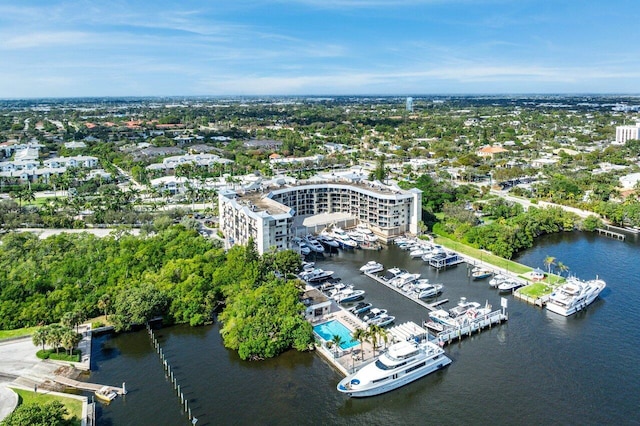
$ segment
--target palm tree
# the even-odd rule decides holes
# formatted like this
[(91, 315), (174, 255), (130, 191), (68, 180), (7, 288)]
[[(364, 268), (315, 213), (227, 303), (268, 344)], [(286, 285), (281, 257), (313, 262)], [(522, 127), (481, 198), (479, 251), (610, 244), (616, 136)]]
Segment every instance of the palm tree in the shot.
[(81, 339), (80, 335), (69, 328), (64, 330), (61, 335), (60, 341), (63, 347), (67, 350), (69, 355), (72, 355), (73, 348), (79, 343)]
[(544, 260), (544, 264), (548, 269), (549, 276), (551, 273), (551, 266), (556, 264), (555, 263), (556, 258), (552, 256), (546, 256)]
[(357, 328), (353, 331), (352, 335), (353, 339), (359, 341), (360, 345), (360, 349), (362, 356), (363, 361), (364, 359), (364, 355), (363, 344), (365, 340), (366, 342), (367, 336), (367, 331), (361, 328)]
[(99, 299), (97, 302), (97, 306), (105, 316), (105, 319), (108, 320), (108, 312), (110, 308), (111, 304), (111, 299), (109, 294), (103, 294)]
[(47, 335), (45, 327), (39, 327), (33, 332), (32, 337), (32, 341), (35, 346), (42, 346), (42, 350), (44, 351), (44, 347), (47, 340)]
[(382, 329), (380, 326), (374, 324), (369, 326), (367, 330), (367, 336), (369, 340), (373, 347), (373, 355), (375, 358), (375, 354), (377, 347), (378, 349), (378, 338)]
[(59, 324), (52, 324), (47, 327), (46, 334), (46, 343), (55, 348), (56, 350), (56, 354), (59, 353), (59, 347), (61, 343), (63, 333), (66, 328)]
[(563, 273), (566, 272), (570, 269), (567, 265), (560, 261), (557, 264), (557, 268), (560, 273), (560, 275), (561, 277)]
[(338, 349), (341, 343), (343, 343), (343, 340), (341, 336), (339, 335), (333, 335), (331, 341), (333, 345), (334, 349), (334, 356), (338, 357), (337, 356)]

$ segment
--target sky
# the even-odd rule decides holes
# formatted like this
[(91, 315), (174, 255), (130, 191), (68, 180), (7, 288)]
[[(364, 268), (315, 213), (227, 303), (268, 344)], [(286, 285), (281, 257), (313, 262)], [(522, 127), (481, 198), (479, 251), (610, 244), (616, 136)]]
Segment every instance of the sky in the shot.
[(111, 96), (355, 95), (500, 94), (588, 93), (621, 94), (640, 93), (640, 0), (187, 0), (19, 0), (0, 0), (0, 98)]

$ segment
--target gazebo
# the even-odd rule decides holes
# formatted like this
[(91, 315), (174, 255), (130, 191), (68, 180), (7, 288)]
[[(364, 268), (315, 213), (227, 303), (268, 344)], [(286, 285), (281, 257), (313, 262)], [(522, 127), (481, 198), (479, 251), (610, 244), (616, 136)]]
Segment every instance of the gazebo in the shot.
[(531, 277), (532, 281), (540, 281), (544, 279), (545, 277), (545, 273), (539, 268), (535, 268), (531, 273)]

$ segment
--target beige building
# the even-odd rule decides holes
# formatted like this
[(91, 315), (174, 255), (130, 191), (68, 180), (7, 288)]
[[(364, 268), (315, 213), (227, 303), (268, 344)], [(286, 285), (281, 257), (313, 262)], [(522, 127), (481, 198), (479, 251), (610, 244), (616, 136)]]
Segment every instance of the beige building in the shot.
[(415, 234), (419, 232), (418, 224), (421, 218), (422, 193), (419, 189), (404, 190), (379, 183), (366, 181), (349, 176), (340, 180), (283, 186), (268, 192), (264, 190), (243, 193), (229, 190), (220, 191), (219, 196), (220, 229), (224, 235), (228, 246), (235, 244), (246, 244), (250, 236), (254, 238), (259, 252), (263, 253), (273, 247), (280, 249), (289, 248), (289, 244), (294, 236), (293, 222), (295, 216), (311, 216), (329, 213), (347, 213), (358, 222), (367, 224), (373, 232), (385, 241), (406, 233)]

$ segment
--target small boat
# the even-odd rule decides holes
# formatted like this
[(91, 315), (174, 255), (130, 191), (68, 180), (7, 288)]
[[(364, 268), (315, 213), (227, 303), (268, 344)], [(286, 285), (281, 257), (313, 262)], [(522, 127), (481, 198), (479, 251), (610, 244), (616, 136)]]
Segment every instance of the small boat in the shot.
[(359, 302), (358, 304), (350, 308), (349, 307), (349, 311), (357, 315), (363, 314), (364, 313), (370, 310), (372, 306), (372, 304), (368, 302)]
[(311, 235), (307, 235), (304, 239), (305, 242), (309, 248), (313, 251), (317, 253), (324, 253), (325, 250), (321, 243), (314, 237)]
[(326, 235), (321, 234), (316, 237), (317, 241), (326, 246), (330, 248), (338, 248), (340, 244), (331, 237)]
[(500, 292), (505, 293), (512, 292), (512, 291), (525, 285), (525, 283), (520, 281), (514, 280), (506, 280), (498, 285), (497, 287)]
[(430, 253), (433, 251), (430, 249), (422, 247), (415, 249), (410, 252), (410, 257), (415, 258), (421, 257), (428, 253)]
[(117, 397), (117, 393), (107, 386), (103, 386), (103, 387), (95, 391), (94, 393), (97, 398), (102, 401), (108, 403), (110, 402)]
[(306, 243), (300, 243), (299, 245), (300, 253), (305, 256), (310, 254), (311, 252), (311, 250), (309, 246), (308, 247)]
[(382, 264), (372, 260), (368, 262), (360, 268), (360, 271), (364, 273), (370, 273), (370, 274), (382, 271), (384, 268)]
[(419, 291), (418, 296), (420, 298), (430, 298), (438, 296), (442, 291), (443, 285), (441, 284), (426, 284), (428, 285), (422, 287)]
[(407, 284), (412, 283), (420, 278), (421, 274), (416, 273), (416, 274), (409, 273), (408, 271), (397, 276), (389, 281), (389, 284), (394, 286), (398, 288), (401, 288)]
[(363, 235), (362, 233), (355, 231), (351, 231), (347, 232), (348, 237), (358, 243), (364, 243), (365, 241), (364, 233)]
[(496, 274), (489, 282), (490, 286), (495, 288), (499, 286), (501, 284), (505, 282), (509, 279), (507, 276), (500, 274)]
[(298, 275), (301, 279), (310, 283), (313, 282), (319, 282), (327, 279), (333, 275), (334, 271), (326, 271), (320, 268), (316, 268), (309, 271), (304, 271)]
[(388, 281), (389, 281), (395, 278), (399, 275), (407, 272), (406, 270), (398, 268), (399, 267), (394, 267), (390, 269), (389, 269), (382, 278), (383, 280)]
[(456, 318), (461, 316), (465, 314), (469, 309), (478, 309), (481, 305), (477, 302), (467, 302), (466, 297), (461, 297), (461, 298), (456, 307), (449, 309), (449, 313), (452, 318)]
[(434, 321), (424, 321), (423, 324), (424, 327), (437, 333), (444, 331), (445, 327), (442, 323)]
[(387, 314), (388, 311), (385, 309), (374, 308), (370, 308), (369, 314), (364, 317), (363, 320), (368, 323), (373, 320), (382, 315)]
[(480, 267), (476, 267), (472, 269), (471, 276), (473, 280), (476, 280), (485, 279), (493, 275), (493, 271), (489, 269)]
[(383, 314), (367, 322), (368, 325), (376, 325), (380, 327), (384, 327), (390, 324), (395, 321), (395, 317), (385, 314)]
[(354, 288), (350, 286), (342, 290), (338, 290), (330, 296), (337, 302), (340, 303), (345, 303), (354, 301), (364, 297), (365, 290), (354, 289)]

